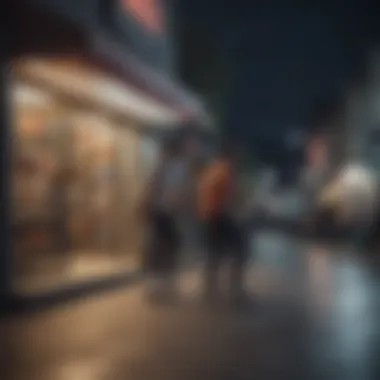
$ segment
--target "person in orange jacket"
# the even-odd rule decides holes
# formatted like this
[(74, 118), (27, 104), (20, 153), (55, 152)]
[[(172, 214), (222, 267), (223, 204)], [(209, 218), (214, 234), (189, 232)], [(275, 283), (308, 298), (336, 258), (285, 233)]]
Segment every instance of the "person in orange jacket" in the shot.
[(243, 287), (243, 271), (247, 256), (247, 254), (242, 230), (234, 216), (236, 213), (237, 178), (236, 173), (236, 160), (235, 153), (231, 146), (224, 145), (217, 156), (205, 169), (200, 178), (198, 186), (198, 215), (204, 227), (204, 235), (207, 248), (206, 253), (205, 280), (205, 292), (207, 297), (213, 298), (216, 293), (218, 272), (223, 259), (227, 257), (232, 259), (231, 282), (231, 295), (234, 299), (241, 298)]

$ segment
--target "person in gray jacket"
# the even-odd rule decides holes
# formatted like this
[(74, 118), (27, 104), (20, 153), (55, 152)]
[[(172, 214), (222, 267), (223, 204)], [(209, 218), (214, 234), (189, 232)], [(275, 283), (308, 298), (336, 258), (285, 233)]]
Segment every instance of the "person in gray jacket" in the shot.
[(161, 160), (154, 174), (145, 198), (146, 205), (145, 209), (150, 230), (150, 238), (146, 254), (146, 270), (154, 278), (153, 290), (153, 295), (168, 296), (175, 290), (174, 278), (178, 267), (183, 237), (182, 238), (181, 223), (184, 215), (187, 211), (191, 197), (190, 191), (192, 187), (191, 166), (192, 140), (186, 136), (168, 141), (163, 147)]

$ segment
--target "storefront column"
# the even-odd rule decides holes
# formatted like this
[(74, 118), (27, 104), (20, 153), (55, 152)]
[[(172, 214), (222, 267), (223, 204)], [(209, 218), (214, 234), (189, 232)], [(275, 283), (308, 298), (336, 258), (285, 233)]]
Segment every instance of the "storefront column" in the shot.
[(1, 92), (1, 129), (0, 144), (1, 166), (1, 177), (0, 210), (0, 224), (1, 228), (0, 247), (0, 311), (4, 306), (11, 290), (11, 232), (10, 221), (11, 205), (10, 182), (11, 160), (11, 125), (8, 96), (9, 67), (8, 60), (8, 44), (9, 42), (7, 38), (10, 34), (5, 29), (7, 29), (4, 24), (0, 29), (2, 31), (1, 36), (0, 50), (1, 80), (0, 84)]

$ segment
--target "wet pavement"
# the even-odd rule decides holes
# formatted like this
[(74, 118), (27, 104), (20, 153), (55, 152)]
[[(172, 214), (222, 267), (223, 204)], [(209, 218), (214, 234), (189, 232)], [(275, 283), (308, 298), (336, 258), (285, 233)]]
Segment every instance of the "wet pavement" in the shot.
[(380, 369), (377, 363), (380, 353), (380, 282), (378, 274), (352, 247), (340, 245), (326, 245), (313, 241), (303, 241), (293, 236), (268, 231), (259, 233), (252, 243), (252, 254), (246, 281), (246, 288), (251, 300), (249, 307), (233, 308), (224, 300), (213, 306), (201, 304), (201, 277), (199, 271), (193, 269), (181, 275), (180, 288), (181, 298), (174, 304), (156, 305), (146, 301), (143, 285), (135, 285), (64, 305), (48, 311), (18, 318), (2, 325), (1, 334), (4, 349), (0, 351), (5, 364), (4, 379), (53, 380), (105, 380), (196, 379), (304, 379), (363, 380), (380, 378)]

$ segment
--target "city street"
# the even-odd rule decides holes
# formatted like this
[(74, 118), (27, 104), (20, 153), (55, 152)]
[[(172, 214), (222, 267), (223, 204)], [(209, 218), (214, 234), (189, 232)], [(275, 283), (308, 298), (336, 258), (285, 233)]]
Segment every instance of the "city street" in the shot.
[(305, 202), (305, 196), (302, 191), (296, 188), (292, 188), (281, 192), (275, 196), (269, 206), (271, 213), (274, 217), (287, 220), (295, 220), (305, 214), (307, 210), (307, 206)]
[(251, 304), (237, 310), (223, 301), (214, 306), (201, 304), (201, 276), (196, 270), (186, 271), (180, 277), (181, 296), (177, 303), (168, 305), (149, 304), (144, 297), (144, 285), (134, 285), (62, 306), (45, 312), (17, 318), (2, 326), (1, 334), (5, 349), (1, 351), (3, 361), (8, 367), (3, 375), (6, 380), (120, 380), (236, 379), (322, 379), (326, 380), (375, 379), (380, 375), (377, 360), (380, 354), (379, 281), (373, 269), (357, 257), (359, 253), (345, 246), (325, 246), (317, 242), (305, 241), (276, 232), (262, 231), (252, 242), (252, 257), (247, 273), (246, 288), (251, 297)]
[[(179, 1), (19, 0), (7, 2), (8, 17), (2, 24), (3, 109), (1, 148), (2, 171), (0, 277), (0, 380), (380, 380), (380, 2), (339, 1), (294, 3), (276, 2)], [(234, 298), (240, 268), (222, 265), (216, 299), (206, 298), (205, 250), (236, 246), (236, 261), (248, 257), (244, 273), (244, 293)], [(160, 284), (148, 269), (178, 263), (169, 298), (151, 297)]]

